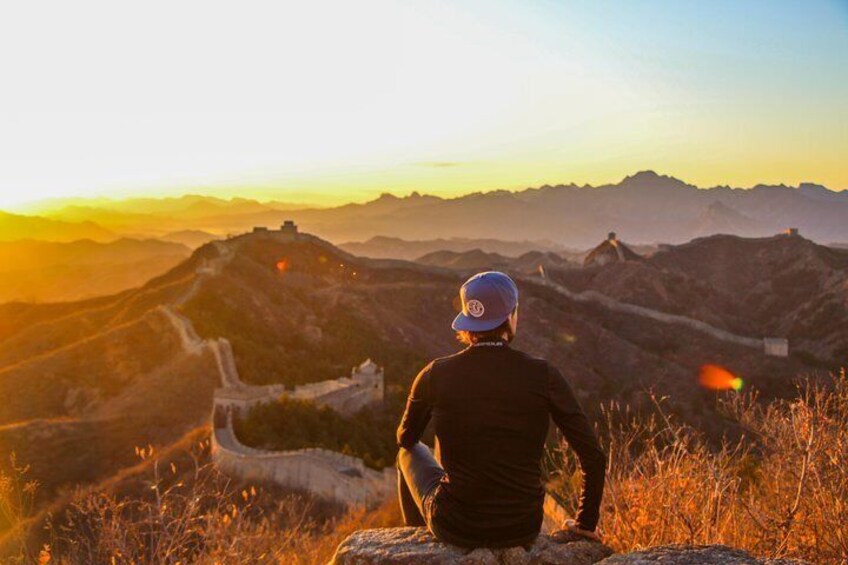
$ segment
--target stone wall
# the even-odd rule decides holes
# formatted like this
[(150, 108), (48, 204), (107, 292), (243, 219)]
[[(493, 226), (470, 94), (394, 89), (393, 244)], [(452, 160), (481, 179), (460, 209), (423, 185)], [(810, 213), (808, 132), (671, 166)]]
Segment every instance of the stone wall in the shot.
[[(593, 290), (576, 292), (547, 279), (542, 279), (542, 284), (578, 302), (590, 302), (597, 303), (611, 310), (646, 317), (663, 323), (681, 325), (710, 336), (716, 339), (761, 350), (765, 355), (788, 356), (788, 341), (784, 338), (756, 338), (737, 335), (699, 320), (679, 315), (670, 314), (649, 308), (620, 301)], [(780, 341), (780, 346), (775, 345)], [(536, 280), (531, 282), (540, 282)]]
[(383, 371), (369, 360), (352, 370), (352, 376), (295, 386), (291, 391), (281, 384), (267, 385), (249, 385), (239, 380), (230, 343), (224, 339), (214, 340), (213, 354), (215, 354), (222, 377), (223, 386), (216, 390), (214, 396), (215, 406), (238, 412), (245, 411), (258, 404), (272, 402), (284, 397), (300, 400), (311, 401), (320, 406), (327, 406), (343, 414), (352, 414), (371, 404), (382, 402), (384, 391), (384, 380)]
[(213, 459), (218, 467), (226, 473), (246, 480), (271, 481), (284, 486), (307, 491), (347, 506), (359, 506), (370, 507), (378, 504), (395, 492), (397, 479), (395, 468), (389, 468), (379, 471), (368, 468), (360, 459), (324, 449), (312, 448), (287, 451), (269, 451), (252, 448), (241, 444), (235, 435), (232, 424), (232, 414), (227, 414), (223, 427), (213, 427)]
[(314, 448), (286, 451), (268, 451), (248, 447), (239, 442), (233, 430), (232, 419), (234, 413), (259, 403), (272, 401), (284, 396), (312, 401), (324, 406), (329, 406), (343, 413), (353, 413), (372, 403), (382, 401), (384, 390), (383, 371), (369, 360), (352, 370), (351, 376), (298, 386), (288, 391), (284, 385), (259, 386), (246, 384), (240, 379), (231, 344), (226, 338), (201, 339), (189, 319), (178, 310), (195, 294), (206, 279), (220, 272), (234, 256), (235, 240), (214, 243), (219, 257), (199, 263), (194, 281), (186, 292), (171, 304), (160, 308), (160, 312), (172, 325), (183, 349), (192, 355), (212, 354), (215, 360), (222, 387), (215, 390), (212, 423), (212, 456), (216, 466), (227, 474), (247, 480), (271, 481), (284, 486), (307, 491), (348, 506), (373, 506), (394, 493), (396, 488), (396, 472), (393, 467), (378, 471), (366, 467), (360, 459), (324, 449)]

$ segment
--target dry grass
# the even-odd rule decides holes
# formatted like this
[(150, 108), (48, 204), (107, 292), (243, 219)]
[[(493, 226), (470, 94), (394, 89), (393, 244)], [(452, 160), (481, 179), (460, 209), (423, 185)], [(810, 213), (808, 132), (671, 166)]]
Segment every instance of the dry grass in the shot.
[[(714, 446), (698, 431), (678, 424), (658, 410), (658, 416), (645, 422), (614, 407), (606, 412), (610, 464), (601, 526), (608, 542), (619, 551), (670, 543), (723, 543), (766, 556), (803, 558), (815, 563), (848, 564), (848, 381), (844, 373), (831, 382), (804, 385), (794, 400), (764, 404), (749, 396), (729, 396), (722, 402), (727, 415), (744, 432), (741, 440)], [(325, 564), (343, 537), (356, 529), (398, 525), (399, 517), (393, 500), (377, 510), (332, 514), (309, 498), (228, 482), (201, 457), (179, 470), (166, 457), (140, 450), (149, 463), (143, 495), (101, 490), (79, 491), (68, 509), (55, 516), (47, 531), (49, 544), (20, 552), (12, 563), (106, 564), (249, 563)], [(0, 477), (0, 518), (7, 528), (24, 522), (35, 487), (21, 478), (23, 470)], [(566, 500), (574, 500), (580, 480), (573, 460), (567, 454), (560, 487)]]
[[(326, 563), (344, 537), (359, 528), (396, 526), (401, 520), (393, 502), (369, 511), (359, 509), (345, 512), (305, 495), (281, 493), (279, 489), (235, 483), (215, 470), (208, 460), (208, 440), (197, 444), (195, 451), (173, 461), (149, 448), (140, 449), (138, 454), (148, 462), (143, 486), (135, 483), (142, 477), (130, 477), (120, 486), (129, 487), (130, 494), (113, 488), (79, 489), (73, 494), (69, 505), (46, 521), (44, 536), (34, 536), (28, 516), (36, 485), (24, 482), (25, 468), (0, 475), (0, 511), (7, 528), (7, 555), (0, 555), (1, 563), (84, 564), (235, 564), (274, 563), (295, 565)], [(43, 541), (33, 545), (32, 540), (38, 537)]]
[[(609, 458), (608, 479), (601, 525), (608, 543), (620, 551), (671, 543), (702, 544), (723, 543), (766, 556), (804, 558), (815, 563), (848, 564), (848, 383), (844, 372), (828, 383), (805, 383), (794, 400), (760, 404), (751, 396), (730, 396), (722, 402), (727, 416), (739, 424), (745, 435), (737, 442), (726, 442), (716, 449), (697, 431), (676, 423), (662, 413), (646, 422), (634, 419), (615, 406), (607, 412)], [(579, 480), (572, 460), (566, 466), (565, 499), (573, 499)]]

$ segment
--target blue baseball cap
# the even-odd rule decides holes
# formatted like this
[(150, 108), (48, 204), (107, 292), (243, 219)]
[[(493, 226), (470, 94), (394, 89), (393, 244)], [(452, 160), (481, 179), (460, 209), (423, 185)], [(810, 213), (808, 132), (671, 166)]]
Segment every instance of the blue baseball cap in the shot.
[(475, 274), (463, 284), (460, 290), (460, 294), (462, 305), (462, 311), (457, 315), (452, 324), (452, 329), (459, 331), (483, 332), (495, 329), (505, 321), (515, 309), (518, 303), (518, 290), (516, 285), (510, 277), (502, 272), (492, 271)]

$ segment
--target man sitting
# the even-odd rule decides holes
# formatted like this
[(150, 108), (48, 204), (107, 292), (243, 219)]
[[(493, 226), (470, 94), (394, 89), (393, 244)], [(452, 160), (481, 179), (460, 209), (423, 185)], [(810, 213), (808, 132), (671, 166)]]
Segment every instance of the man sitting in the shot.
[[(415, 378), (397, 434), (400, 504), (406, 525), (428, 527), (438, 540), (465, 547), (507, 547), (532, 544), (542, 527), (545, 491), (542, 479), (541, 463), (551, 416), (579, 460), (584, 481), (577, 516), (566, 528), (573, 533), (595, 539), (604, 482), (606, 459), (593, 430), (561, 372), (548, 363), (509, 347), (517, 329), (518, 289), (508, 276), (499, 272), (483, 272), (469, 279), (461, 288), (462, 311), (451, 324), (466, 348), (458, 353), (432, 361)], [(420, 440), (425, 428), (432, 419), (441, 464)]]

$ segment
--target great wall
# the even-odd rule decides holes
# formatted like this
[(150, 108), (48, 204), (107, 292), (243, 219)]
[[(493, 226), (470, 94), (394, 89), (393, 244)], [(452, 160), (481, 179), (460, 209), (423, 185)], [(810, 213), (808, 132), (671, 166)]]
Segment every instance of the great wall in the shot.
[[(287, 451), (269, 451), (246, 446), (238, 440), (232, 423), (236, 415), (260, 403), (271, 402), (283, 397), (305, 400), (349, 414), (382, 400), (384, 392), (383, 371), (369, 359), (352, 370), (351, 376), (298, 386), (290, 390), (280, 384), (259, 386), (247, 384), (240, 379), (231, 344), (226, 338), (203, 339), (197, 333), (191, 321), (179, 312), (179, 308), (192, 298), (206, 279), (219, 273), (235, 255), (236, 240), (214, 242), (218, 257), (202, 261), (188, 290), (171, 304), (159, 308), (161, 312), (173, 326), (185, 351), (193, 355), (212, 354), (216, 362), (221, 386), (215, 390), (212, 423), (212, 453), (215, 464), (227, 474), (248, 480), (271, 481), (285, 486), (310, 492), (347, 506), (373, 506), (394, 493), (397, 479), (396, 470), (392, 467), (379, 471), (366, 467), (361, 459), (320, 448), (310, 448)], [(787, 356), (787, 340), (775, 338), (759, 339), (735, 335), (701, 321), (618, 301), (595, 291), (574, 292), (542, 276), (542, 280), (525, 278), (528, 283), (541, 284), (576, 301), (597, 303), (608, 309), (649, 318), (664, 323), (683, 325), (721, 340), (749, 347), (763, 348), (767, 355)], [(277, 233), (258, 227), (255, 232), (284, 241), (312, 236), (297, 234), (297, 228), (289, 221)], [(550, 521), (563, 512), (558, 504), (548, 496), (545, 510), (546, 520)]]
[[(737, 335), (699, 320), (679, 315), (670, 314), (638, 305), (622, 302), (593, 290), (575, 292), (547, 278), (542, 278), (542, 284), (558, 293), (578, 302), (590, 302), (602, 305), (609, 310), (626, 313), (648, 318), (662, 323), (681, 325), (723, 341), (762, 350), (766, 355), (784, 357), (788, 355), (788, 341), (784, 338), (756, 338)], [(532, 280), (538, 283), (539, 279)]]
[[(320, 448), (311, 448), (287, 451), (269, 451), (246, 446), (237, 439), (233, 424), (234, 416), (259, 403), (272, 402), (282, 397), (309, 400), (320, 406), (329, 406), (342, 413), (352, 413), (383, 398), (383, 370), (369, 360), (354, 368), (351, 376), (298, 386), (290, 390), (283, 385), (250, 385), (240, 379), (231, 344), (226, 338), (203, 339), (197, 333), (189, 319), (177, 310), (192, 298), (205, 279), (219, 273), (235, 254), (232, 241), (214, 243), (218, 253), (215, 259), (204, 261), (196, 269), (194, 281), (187, 291), (171, 304), (160, 308), (161, 312), (173, 326), (185, 351), (193, 355), (211, 354), (216, 360), (221, 386), (215, 390), (212, 423), (212, 457), (216, 465), (227, 474), (247, 480), (270, 481), (292, 488), (307, 491), (347, 506), (371, 506), (385, 499), (396, 489), (396, 472), (393, 467), (378, 471), (366, 467), (361, 459)], [(284, 226), (278, 237), (282, 240), (291, 240), (294, 234)]]

